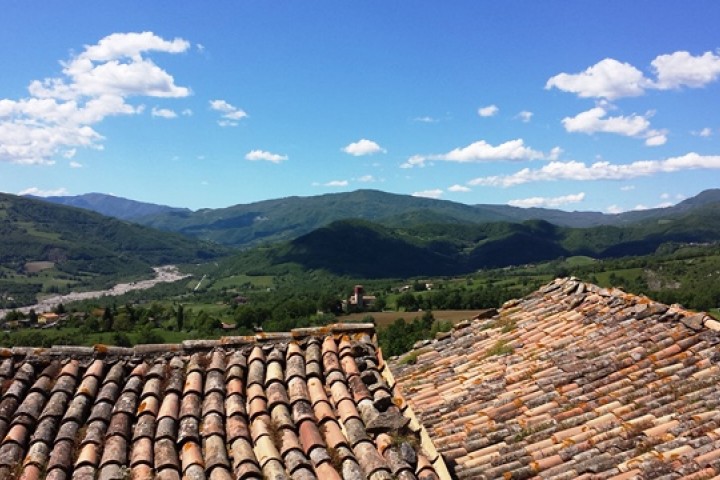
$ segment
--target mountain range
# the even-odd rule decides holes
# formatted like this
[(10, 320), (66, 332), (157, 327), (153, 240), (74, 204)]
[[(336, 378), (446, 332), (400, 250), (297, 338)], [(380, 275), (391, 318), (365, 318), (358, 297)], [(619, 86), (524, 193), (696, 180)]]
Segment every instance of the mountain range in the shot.
[(604, 225), (621, 226), (643, 221), (680, 215), (700, 206), (720, 202), (720, 188), (705, 191), (672, 207), (633, 211), (617, 214), (606, 214), (598, 212), (572, 212), (540, 208), (525, 208), (489, 204), (469, 205), (449, 201), (394, 194), (375, 190), (365, 190), (306, 197), (289, 197), (214, 209), (202, 209), (195, 211), (142, 203), (100, 194), (89, 194), (76, 197), (51, 197), (44, 200), (55, 203), (71, 204), (119, 218), (128, 219), (140, 224), (228, 246), (245, 248), (260, 244), (267, 244), (294, 239), (339, 220), (354, 219), (367, 220), (388, 227), (430, 223), (453, 223), (522, 222), (530, 220), (543, 220), (559, 226), (584, 228)]
[(0, 193), (0, 298), (9, 285), (19, 292), (19, 285), (37, 281), (27, 265), (45, 262), (55, 275), (43, 287), (101, 277), (110, 280), (149, 271), (149, 267), (166, 263), (205, 262), (213, 258), (218, 264), (213, 276), (243, 273), (278, 274), (295, 269), (317, 269), (358, 278), (397, 277), (465, 274), (479, 269), (539, 262), (577, 255), (605, 258), (651, 254), (669, 244), (718, 242), (720, 238), (720, 190), (708, 190), (673, 207), (610, 215), (594, 212), (570, 212), (542, 209), (524, 209), (499, 205), (472, 205), (365, 190), (355, 192), (307, 197), (291, 197), (219, 209), (189, 210), (153, 205), (146, 207), (155, 214), (134, 217), (135, 213), (148, 210), (137, 202), (96, 194), (94, 202), (65, 199), (61, 201), (99, 206), (118, 217), (132, 215), (133, 222), (108, 217), (85, 209), (55, 204), (57, 198), (45, 201)]

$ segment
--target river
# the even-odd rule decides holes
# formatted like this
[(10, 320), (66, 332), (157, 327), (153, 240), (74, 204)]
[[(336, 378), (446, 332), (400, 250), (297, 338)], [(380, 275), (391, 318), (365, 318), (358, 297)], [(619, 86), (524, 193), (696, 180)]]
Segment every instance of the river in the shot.
[[(148, 289), (160, 283), (167, 283), (174, 282), (188, 277), (192, 275), (181, 273), (175, 265), (165, 265), (167, 266), (153, 267), (155, 278), (128, 283), (118, 284), (107, 290), (80, 292), (72, 292), (68, 294), (49, 297), (44, 299), (35, 305), (20, 307), (15, 310), (28, 314), (31, 309), (34, 309), (37, 314), (50, 311), (61, 303), (65, 304), (71, 302), (96, 298), (107, 296), (119, 296), (131, 291)], [(0, 320), (2, 320), (12, 309), (0, 309)]]

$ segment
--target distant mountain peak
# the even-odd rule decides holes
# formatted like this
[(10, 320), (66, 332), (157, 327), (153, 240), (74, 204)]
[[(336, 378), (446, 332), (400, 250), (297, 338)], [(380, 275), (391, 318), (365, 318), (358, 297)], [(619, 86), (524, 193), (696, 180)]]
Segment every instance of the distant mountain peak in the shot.
[(109, 194), (94, 192), (74, 196), (31, 197), (51, 203), (81, 208), (119, 219), (134, 221), (143, 217), (171, 213), (184, 212), (188, 213), (192, 211), (185, 208), (179, 208), (132, 200)]

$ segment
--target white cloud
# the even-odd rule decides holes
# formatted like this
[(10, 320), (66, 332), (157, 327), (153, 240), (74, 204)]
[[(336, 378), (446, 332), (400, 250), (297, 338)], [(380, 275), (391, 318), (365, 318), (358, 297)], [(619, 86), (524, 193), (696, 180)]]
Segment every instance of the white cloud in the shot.
[(512, 206), (524, 208), (538, 207), (547, 208), (555, 208), (569, 204), (582, 202), (586, 196), (584, 192), (579, 193), (556, 197), (534, 197), (509, 201), (508, 204)]
[(660, 198), (666, 200), (670, 198), (670, 194), (666, 193), (662, 193), (660, 196)]
[(356, 180), (359, 182), (366, 183), (373, 183), (377, 181), (377, 179), (372, 175), (365, 175), (360, 177)]
[(621, 186), (620, 190), (625, 192), (635, 190), (636, 187), (633, 185), (631, 185)]
[(102, 149), (102, 136), (92, 127), (109, 116), (140, 114), (144, 109), (144, 105), (132, 106), (125, 101), (129, 98), (138, 96), (153, 97), (183, 97), (189, 95), (190, 89), (175, 84), (174, 78), (144, 55), (150, 52), (181, 53), (190, 45), (183, 39), (165, 40), (149, 32), (137, 33), (116, 33), (103, 38), (95, 45), (86, 46), (83, 52), (62, 63), (62, 76), (32, 81), (28, 88), (31, 97), (16, 100), (0, 99), (0, 161), (24, 164), (54, 164), (53, 156), (79, 147)]
[(31, 187), (21, 191), (17, 194), (21, 196), (30, 195), (39, 197), (62, 196), (68, 195), (68, 191), (65, 187), (52, 190), (43, 190), (36, 187)]
[(245, 155), (245, 160), (256, 161), (266, 161), (277, 164), (282, 162), (288, 160), (288, 156), (286, 155), (275, 154), (270, 152), (259, 150), (253, 150)]
[(622, 97), (643, 95), (645, 88), (649, 83), (640, 70), (627, 63), (622, 63), (611, 58), (607, 58), (577, 74), (560, 73), (547, 81), (545, 89), (556, 88), (563, 91), (574, 93), (581, 97), (605, 98), (611, 100)]
[(667, 136), (662, 132), (653, 130), (649, 132), (647, 138), (646, 136), (645, 145), (648, 146), (659, 146), (664, 145), (667, 141)]
[(574, 117), (567, 117), (561, 120), (567, 132), (596, 133), (596, 132), (613, 133), (628, 136), (637, 136), (648, 130), (650, 126), (650, 122), (643, 116), (638, 115), (610, 117), (606, 117), (608, 111), (602, 107), (596, 107), (580, 113)]
[(429, 116), (420, 116), (422, 117), (417, 117), (413, 118), (413, 121), (417, 122), (426, 123), (436, 123), (440, 121), (439, 119)]
[(211, 109), (222, 113), (222, 119), (217, 122), (222, 127), (234, 127), (238, 125), (237, 119), (238, 120), (245, 118), (248, 116), (245, 111), (236, 107), (224, 100), (218, 99), (209, 101)]
[(191, 116), (193, 115), (193, 111), (191, 109), (187, 108), (187, 109), (182, 110), (181, 115), (186, 116)]
[(333, 180), (323, 184), (323, 186), (330, 187), (344, 187), (348, 186), (349, 182), (346, 180)]
[(172, 119), (177, 117), (177, 113), (170, 109), (161, 108), (153, 107), (150, 114), (154, 117), (159, 117), (168, 119)]
[(720, 78), (720, 56), (707, 52), (699, 56), (692, 56), (688, 51), (679, 51), (671, 54), (661, 55), (655, 58), (651, 63), (653, 69), (657, 77), (657, 81), (652, 85), (657, 89), (672, 89), (684, 86), (695, 88), (702, 87)]
[(343, 148), (342, 151), (351, 155), (356, 156), (360, 156), (369, 155), (381, 152), (386, 154), (386, 150), (381, 147), (380, 145), (373, 141), (364, 138), (356, 142), (351, 143)]
[(567, 92), (574, 93), (583, 98), (604, 98), (610, 100), (619, 98), (643, 95), (647, 89), (656, 89), (663, 90), (683, 87), (700, 88), (720, 78), (720, 56), (708, 51), (695, 57), (686, 51), (678, 51), (670, 54), (658, 55), (650, 64), (656, 80), (649, 79), (639, 69), (628, 63), (623, 63), (609, 57), (577, 74), (561, 73), (550, 78), (546, 84), (546, 89), (555, 88)]
[(533, 116), (533, 112), (527, 111), (522, 111), (518, 113), (517, 118), (519, 118), (522, 122), (526, 123), (530, 122)]
[(69, 164), (70, 167), (73, 168), (82, 168), (83, 166), (82, 164), (76, 161), (71, 161)]
[(69, 159), (74, 158), (77, 152), (77, 150), (76, 148), (72, 148), (62, 153), (62, 156), (67, 159)]
[(426, 198), (437, 199), (441, 197), (443, 193), (443, 190), (439, 189), (430, 189), (432, 190), (428, 190), (420, 191), (412, 193), (413, 198), (414, 197), (419, 197)]
[(470, 188), (462, 185), (457, 184), (450, 186), (447, 191), (454, 192), (470, 192), (471, 190)]
[(464, 163), (473, 163), (497, 161), (514, 161), (548, 159), (555, 158), (563, 151), (557, 147), (552, 150), (550, 156), (526, 146), (522, 139), (514, 139), (496, 146), (490, 144), (483, 140), (475, 142), (465, 147), (457, 148), (445, 154), (421, 156), (423, 155), (414, 155), (401, 165), (401, 168), (423, 167), (428, 160), (434, 160)]
[(400, 168), (407, 169), (417, 167), (422, 168), (425, 166), (427, 158), (420, 155), (415, 155), (410, 157), (407, 161), (400, 165)]
[(711, 128), (707, 127), (706, 127), (698, 131), (692, 131), (691, 134), (697, 136), (704, 137), (706, 138), (712, 136), (713, 132)]
[(608, 206), (605, 210), (606, 213), (613, 214), (618, 214), (623, 212), (623, 209), (619, 206), (615, 204)]
[(565, 162), (553, 161), (538, 169), (525, 168), (513, 174), (483, 177), (476, 178), (468, 182), (469, 185), (476, 186), (481, 185), (507, 187), (536, 182), (561, 180), (572, 181), (617, 180), (651, 176), (660, 173), (669, 173), (686, 170), (707, 169), (720, 170), (720, 156), (704, 156), (693, 152), (679, 157), (673, 157), (663, 160), (648, 160), (638, 161), (628, 164), (613, 164), (605, 161), (593, 163), (589, 166), (582, 162), (574, 161)]
[(480, 107), (477, 112), (479, 116), (484, 117), (490, 117), (495, 116), (499, 111), (499, 109), (495, 104), (483, 107)]
[(650, 113), (645, 116), (635, 114), (627, 116), (621, 116), (607, 117), (608, 110), (600, 105), (589, 110), (580, 113), (574, 117), (566, 117), (562, 121), (566, 131), (590, 134), (599, 132), (623, 135), (623, 136), (645, 138), (646, 146), (658, 146), (666, 143), (667, 139), (664, 131), (651, 129), (649, 119)]

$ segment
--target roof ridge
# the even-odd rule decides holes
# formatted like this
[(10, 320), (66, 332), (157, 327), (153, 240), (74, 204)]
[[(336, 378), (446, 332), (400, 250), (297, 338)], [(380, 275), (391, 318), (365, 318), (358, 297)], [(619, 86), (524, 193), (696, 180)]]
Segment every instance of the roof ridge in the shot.
[(179, 343), (145, 344), (138, 344), (133, 347), (122, 347), (113, 345), (97, 344), (90, 346), (68, 345), (54, 345), (50, 347), (25, 347), (19, 346), (8, 348), (0, 348), (0, 358), (17, 356), (22, 357), (40, 356), (45, 357), (60, 357), (64, 356), (81, 357), (93, 357), (102, 356), (121, 357), (134, 356), (143, 357), (169, 353), (193, 353), (201, 351), (209, 351), (219, 348), (233, 348), (282, 342), (298, 341), (313, 338), (336, 337), (345, 335), (360, 334), (375, 335), (375, 327), (374, 323), (336, 323), (318, 327), (306, 327), (293, 329), (288, 332), (259, 332), (254, 335), (242, 336), (223, 336), (218, 339), (206, 340), (186, 340)]

